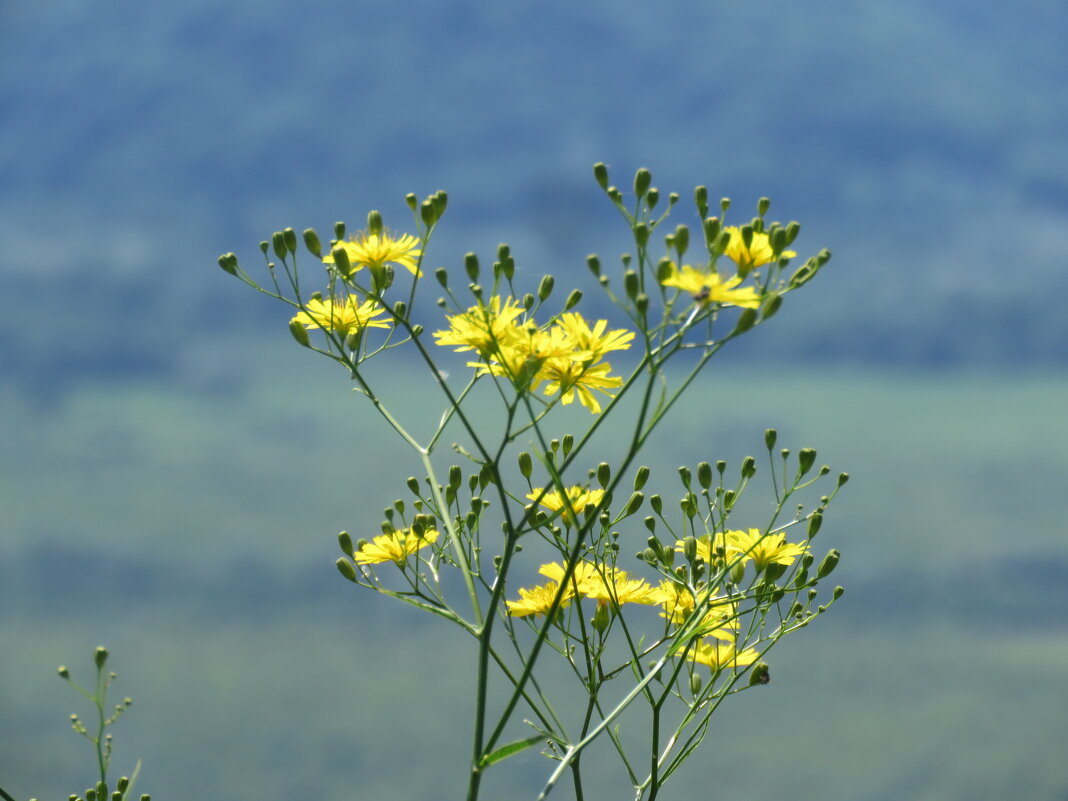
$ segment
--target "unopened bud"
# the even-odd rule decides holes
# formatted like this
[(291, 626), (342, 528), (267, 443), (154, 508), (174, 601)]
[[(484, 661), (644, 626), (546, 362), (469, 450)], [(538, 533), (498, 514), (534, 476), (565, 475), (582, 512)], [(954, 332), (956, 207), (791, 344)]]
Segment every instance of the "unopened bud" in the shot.
[(227, 274), (235, 275), (238, 267), (238, 261), (236, 255), (231, 252), (221, 255), (218, 259), (218, 264)]
[(376, 210), (373, 210), (368, 213), (367, 224), (368, 232), (372, 235), (381, 236), (384, 226), (382, 216), (380, 212)]
[(813, 465), (817, 455), (816, 450), (811, 448), (802, 448), (798, 454), (799, 475), (803, 476), (809, 472)]
[(659, 190), (655, 187), (650, 187), (646, 194), (645, 200), (649, 209), (653, 209), (657, 205), (659, 198)]
[(638, 169), (635, 175), (634, 182), (634, 191), (636, 196), (640, 198), (647, 192), (651, 184), (652, 178), (651, 172), (645, 167)]
[(740, 585), (744, 578), (745, 568), (744, 562), (739, 559), (731, 568), (730, 573), (730, 579), (733, 584)]
[(743, 478), (751, 478), (756, 472), (756, 462), (754, 457), (750, 456), (746, 456), (742, 463), (741, 470), (741, 474)]
[(438, 267), (435, 271), (435, 277), (441, 287), (447, 289), (448, 285), (448, 275), (447, 270), (443, 267)]
[(770, 681), (770, 677), (769, 666), (763, 662), (756, 662), (750, 670), (749, 683), (750, 686), (759, 685), (767, 685)]
[(341, 552), (347, 556), (352, 556), (355, 550), (353, 544), (350, 534), (346, 531), (341, 531), (338, 535), (338, 541)]
[(820, 564), (817, 571), (817, 577), (820, 579), (824, 578), (832, 572), (838, 565), (840, 554), (835, 548), (829, 551)]
[(656, 514), (659, 515), (662, 513), (662, 500), (661, 496), (657, 494), (650, 497), (649, 501), (651, 507)]
[(696, 538), (692, 536), (688, 536), (683, 541), (683, 553), (687, 561), (691, 563), (694, 562), (697, 557), (698, 545)]
[(599, 162), (593, 165), (593, 173), (596, 181), (602, 190), (606, 190), (608, 186), (608, 180), (609, 180), (607, 167), (603, 162)]
[(807, 533), (808, 539), (812, 539), (819, 531), (822, 525), (823, 517), (821, 513), (817, 512), (810, 515)]
[(642, 505), (644, 498), (643, 493), (636, 491), (629, 498), (624, 508), (624, 512), (625, 516), (629, 516), (635, 514)]
[(518, 460), (520, 472), (524, 479), (529, 479), (532, 473), (532, 459), (530, 453), (525, 451), (518, 454)]
[(699, 695), (703, 684), (703, 679), (701, 675), (695, 671), (690, 676), (690, 685), (691, 693), (695, 696)]
[(736, 323), (732, 336), (736, 336), (746, 332), (751, 329), (756, 322), (758, 313), (755, 309), (750, 308), (746, 308), (740, 314)]
[(280, 230), (272, 234), (271, 242), (273, 251), (277, 258), (284, 261), (288, 253), (288, 249), (285, 236)]
[(610, 623), (610, 614), (607, 603), (599, 602), (597, 606), (594, 616), (591, 620), (592, 627), (599, 633), (603, 633), (608, 627)]
[(697, 465), (697, 475), (700, 486), (704, 489), (709, 489), (712, 482), (713, 473), (711, 465), (707, 462), (702, 462)]
[(436, 221), (437, 216), (433, 201), (428, 199), (423, 201), (420, 206), (420, 218), (425, 226), (432, 226)]
[(761, 309), (761, 321), (769, 319), (776, 314), (781, 307), (783, 299), (781, 294), (772, 294), (763, 305)]
[(103, 646), (99, 646), (95, 649), (94, 658), (95, 665), (98, 669), (102, 669), (109, 655), (108, 650)]
[(352, 272), (347, 250), (343, 246), (339, 245), (332, 249), (331, 254), (337, 269), (342, 275), (347, 276)]
[(564, 306), (563, 311), (568, 311), (576, 306), (580, 301), (582, 297), (582, 291), (576, 288), (571, 291), (566, 300)]
[(479, 277), (480, 269), (478, 259), (476, 254), (472, 252), (467, 252), (464, 257), (464, 268), (471, 282), (477, 282)]
[(289, 252), (295, 254), (297, 247), (297, 241), (295, 229), (288, 227), (282, 231), (285, 244)]
[(543, 302), (550, 296), (553, 290), (555, 282), (553, 276), (548, 274), (543, 276), (538, 287), (538, 299)]
[(691, 485), (691, 472), (689, 468), (685, 466), (679, 466), (678, 471), (682, 484), (685, 488), (689, 489)]
[(308, 251), (318, 258), (322, 258), (321, 244), (316, 231), (311, 228), (307, 228), (302, 233), (303, 240)]
[(844, 587), (839, 585), (834, 588), (832, 592), (832, 598), (837, 601), (844, 593)]
[(352, 562), (348, 559), (344, 557), (339, 557), (335, 563), (339, 572), (343, 577), (351, 582), (356, 583), (357, 579), (355, 568)]
[(634, 269), (629, 269), (624, 272), (623, 279), (624, 289), (627, 296), (632, 300), (637, 297), (640, 290), (640, 281), (638, 273)]
[(703, 185), (698, 185), (694, 191), (694, 201), (698, 212), (698, 216), (702, 219), (707, 216), (708, 210), (708, 192), (707, 187)]
[(839, 488), (840, 487), (847, 483), (849, 479), (849, 474), (844, 472), (839, 474), (837, 483)]
[(599, 259), (595, 254), (590, 254), (587, 258), (587, 265), (589, 269), (594, 276), (599, 276), (601, 271), (601, 267)]

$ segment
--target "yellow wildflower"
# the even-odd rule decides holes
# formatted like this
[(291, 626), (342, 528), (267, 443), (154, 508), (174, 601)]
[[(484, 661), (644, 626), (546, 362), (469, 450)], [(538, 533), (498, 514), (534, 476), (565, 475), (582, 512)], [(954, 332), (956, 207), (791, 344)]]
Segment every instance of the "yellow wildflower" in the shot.
[(808, 549), (807, 545), (785, 542), (785, 533), (771, 534), (764, 535), (760, 529), (750, 528), (748, 532), (738, 531), (730, 531), (726, 533), (728, 559), (743, 554), (743, 563), (752, 560), (759, 571), (773, 563), (791, 565), (797, 557), (807, 553)]
[(495, 295), (490, 298), (489, 303), (470, 307), (465, 313), (446, 317), (451, 329), (434, 332), (437, 345), (442, 346), (454, 345), (457, 352), (475, 350), (484, 358), (488, 358), (497, 352), (500, 343), (509, 339), (515, 332), (515, 322), (523, 310), (513, 298), (509, 297), (503, 299)]
[(355, 551), (352, 558), (359, 564), (373, 564), (391, 561), (400, 566), (404, 565), (408, 557), (437, 540), (440, 532), (433, 528), (425, 530), (420, 537), (409, 528), (401, 530), (396, 530), (391, 533), (373, 537), (373, 542), (364, 544), (362, 548)]
[[(415, 275), (419, 275), (418, 262), (421, 255), (420, 240), (408, 233), (396, 238), (386, 230), (379, 234), (362, 232), (355, 234), (347, 241), (339, 241), (335, 247), (339, 246), (345, 249), (351, 269), (346, 278), (364, 267), (379, 268), (388, 263), (393, 263), (404, 267)], [(334, 263), (333, 256), (328, 254), (322, 261), (330, 264)]]
[(572, 357), (584, 361), (596, 361), (609, 351), (629, 349), (631, 340), (635, 337), (634, 332), (623, 329), (610, 330), (606, 334), (607, 320), (598, 320), (592, 328), (582, 315), (576, 312), (567, 312), (560, 315), (554, 324), (566, 333), (577, 352)]
[[(697, 557), (703, 560), (707, 564), (711, 564), (715, 556), (721, 555), (721, 551), (725, 554), (726, 547), (723, 533), (718, 533), (715, 538), (716, 542), (716, 547), (712, 548), (712, 535), (707, 534), (697, 538)], [(677, 540), (675, 548), (676, 552), (680, 553), (684, 553), (685, 549), (683, 540)]]
[[(519, 588), (520, 601), (506, 601), (509, 614), (516, 617), (535, 615), (546, 615), (560, 588), (559, 584), (554, 581), (544, 585), (535, 586), (529, 589)], [(566, 588), (558, 608), (563, 608), (567, 606), (574, 594), (572, 588)]]
[(696, 663), (709, 666), (714, 672), (727, 667), (737, 667), (750, 665), (759, 658), (759, 654), (754, 648), (747, 648), (740, 652), (736, 652), (735, 645), (715, 641), (696, 643), (689, 652), (688, 658)]
[(305, 309), (294, 316), (291, 322), (295, 321), (305, 325), (307, 329), (322, 328), (331, 330), (343, 337), (369, 327), (388, 328), (391, 323), (386, 320), (378, 320), (372, 319), (386, 312), (382, 306), (371, 300), (361, 302), (356, 295), (350, 295), (344, 298), (311, 298), (305, 304)]
[[(738, 265), (740, 272), (746, 273), (753, 268), (769, 263), (774, 260), (774, 253), (767, 233), (753, 232), (750, 247), (746, 247), (740, 227), (735, 226), (728, 226), (723, 229), (731, 235), (725, 254)], [(783, 257), (791, 258), (797, 256), (796, 251), (786, 250), (779, 255)]]
[(609, 396), (614, 397), (606, 390), (622, 386), (622, 378), (618, 376), (610, 376), (611, 365), (606, 362), (590, 366), (581, 364), (568, 357), (559, 357), (550, 359), (543, 363), (535, 378), (534, 383), (548, 382), (543, 391), (546, 396), (551, 396), (560, 391), (562, 405), (570, 405), (577, 396), (581, 404), (595, 414), (601, 411), (601, 404), (591, 390), (597, 390)]
[(722, 279), (717, 272), (713, 271), (707, 273), (686, 264), (680, 269), (673, 265), (670, 275), (662, 281), (663, 285), (681, 289), (691, 295), (695, 301), (701, 304), (717, 303), (755, 309), (759, 308), (761, 300), (759, 293), (752, 287), (736, 288), (744, 279), (738, 275), (726, 280)]
[(565, 498), (570, 502), (570, 508), (574, 509), (576, 513), (580, 513), (588, 506), (597, 506), (603, 497), (605, 491), (601, 489), (588, 489), (579, 485), (566, 488), (566, 497), (554, 488), (542, 494), (542, 489), (536, 489), (526, 496), (529, 500), (537, 501), (543, 506), (554, 512), (561, 512), (566, 522), (573, 522), (572, 515)]
[[(718, 590), (705, 588), (700, 593), (700, 603), (710, 605), (694, 635), (705, 637), (712, 637), (729, 642), (734, 642), (738, 625), (735, 603), (718, 597)], [(662, 607), (661, 616), (679, 625), (685, 623), (694, 612), (698, 600), (685, 584), (665, 579), (656, 589), (655, 602)]]
[[(592, 563), (585, 561), (581, 561), (576, 566), (568, 582), (569, 586), (569, 598), (576, 591), (581, 594), (585, 594), (590, 583), (597, 578), (598, 568)], [(539, 573), (549, 578), (558, 584), (563, 580), (565, 569), (560, 563), (552, 563), (544, 564), (539, 568)]]
[[(609, 566), (598, 566), (590, 562), (582, 561), (577, 564), (569, 582), (578, 593), (601, 603), (610, 603), (617, 606), (627, 603), (636, 603), (650, 605), (658, 603), (659, 590), (640, 578), (631, 578), (625, 571)], [(563, 580), (564, 567), (556, 562), (543, 565), (538, 571), (558, 584)]]

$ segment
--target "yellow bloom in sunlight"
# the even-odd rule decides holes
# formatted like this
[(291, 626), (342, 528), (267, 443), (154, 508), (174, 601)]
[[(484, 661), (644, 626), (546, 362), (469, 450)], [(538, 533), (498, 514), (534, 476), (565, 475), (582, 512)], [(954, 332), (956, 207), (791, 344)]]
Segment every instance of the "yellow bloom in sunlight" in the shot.
[[(749, 247), (746, 247), (740, 227), (735, 226), (728, 226), (723, 229), (731, 235), (725, 254), (737, 264), (741, 272), (746, 273), (753, 268), (772, 262), (774, 258), (774, 253), (767, 233), (754, 232)], [(781, 257), (793, 258), (797, 255), (794, 251), (786, 250), (781, 253)]]
[(435, 529), (426, 529), (420, 537), (408, 528), (374, 537), (372, 543), (367, 543), (353, 553), (354, 560), (359, 564), (373, 564), (391, 561), (400, 566), (404, 565), (408, 557), (437, 540), (440, 533)]
[[(716, 542), (716, 549), (712, 548), (712, 535), (707, 534), (697, 538), (697, 557), (701, 558), (707, 564), (711, 564), (714, 556), (725, 555), (726, 546), (723, 533), (720, 533), (715, 536)], [(683, 540), (678, 540), (675, 547), (675, 551), (679, 553), (685, 553), (684, 544)], [(717, 553), (712, 553), (714, 549)], [(723, 554), (719, 553), (723, 550)]]
[[(419, 247), (421, 240), (407, 233), (396, 238), (386, 230), (380, 234), (356, 233), (349, 240), (338, 242), (336, 246), (344, 247), (352, 270), (345, 278), (364, 267), (379, 268), (388, 263), (398, 264), (416, 275), (420, 274), (417, 265), (422, 252)], [(330, 264), (334, 263), (333, 256), (328, 254), (322, 261)]]
[(577, 396), (581, 404), (595, 414), (601, 411), (601, 404), (591, 390), (597, 390), (611, 397), (615, 397), (607, 390), (622, 386), (622, 378), (618, 376), (610, 376), (611, 365), (605, 362), (587, 367), (569, 357), (556, 357), (543, 363), (533, 382), (536, 386), (543, 381), (548, 382), (543, 391), (547, 397), (560, 393), (562, 405), (570, 405)]
[(754, 648), (747, 648), (738, 653), (733, 645), (715, 641), (713, 642), (699, 642), (692, 647), (688, 655), (689, 659), (696, 663), (709, 666), (714, 672), (724, 668), (746, 666), (756, 662), (760, 655)]
[(498, 350), (499, 344), (511, 338), (515, 331), (515, 321), (524, 311), (513, 298), (508, 297), (502, 301), (501, 296), (492, 296), (488, 304), (471, 307), (464, 313), (447, 317), (450, 329), (433, 332), (438, 346), (455, 346), (457, 352), (475, 350), (486, 359), (491, 356)]
[(525, 496), (530, 500), (537, 501), (543, 506), (554, 512), (562, 512), (563, 517), (566, 522), (573, 522), (570, 510), (565, 503), (565, 496), (570, 502), (570, 507), (574, 509), (576, 513), (580, 513), (588, 506), (595, 506), (599, 504), (604, 494), (604, 489), (590, 489), (577, 485), (566, 489), (566, 496), (562, 494), (555, 488), (548, 491), (542, 496), (542, 489), (537, 489)]
[(554, 324), (566, 333), (577, 352), (573, 358), (585, 361), (596, 361), (609, 351), (628, 349), (635, 335), (631, 330), (619, 329), (606, 332), (607, 320), (598, 320), (592, 328), (582, 315), (576, 312), (567, 312), (560, 315)]
[(703, 304), (717, 303), (755, 309), (760, 307), (761, 297), (754, 287), (735, 288), (744, 279), (737, 275), (724, 281), (714, 270), (707, 273), (686, 264), (680, 269), (673, 265), (670, 275), (662, 281), (662, 285), (678, 288), (690, 294), (696, 302)]
[[(597, 567), (593, 563), (582, 561), (576, 565), (571, 577), (568, 581), (570, 598), (576, 588), (580, 594), (584, 594), (591, 581), (597, 578)], [(558, 584), (563, 581), (565, 569), (560, 563), (554, 563), (543, 564), (539, 569), (539, 573), (549, 578)]]
[[(520, 601), (506, 601), (509, 614), (516, 617), (532, 615), (546, 615), (561, 586), (554, 581), (550, 583), (533, 587), (529, 589), (519, 588)], [(566, 588), (558, 608), (563, 608), (567, 606), (574, 594), (572, 588)]]
[[(718, 599), (718, 589), (704, 589), (701, 593), (701, 603), (709, 605), (701, 624), (695, 632), (695, 636), (710, 637), (733, 643), (735, 639), (738, 625), (734, 603), (725, 599)], [(655, 602), (662, 607), (661, 616), (679, 625), (685, 623), (693, 614), (698, 602), (691, 590), (684, 584), (665, 579), (656, 589)]]
[[(600, 567), (592, 563), (584, 561), (577, 564), (569, 582), (582, 595), (602, 603), (610, 603), (617, 606), (626, 603), (635, 603), (650, 605), (658, 603), (658, 588), (648, 584), (644, 579), (630, 577), (625, 571), (606, 566)], [(559, 584), (564, 578), (564, 567), (556, 562), (542, 565), (539, 572)]]
[(744, 554), (742, 563), (752, 560), (759, 571), (773, 563), (787, 565), (792, 564), (796, 558), (808, 552), (807, 545), (785, 542), (785, 533), (764, 535), (760, 529), (751, 528), (746, 532), (740, 531), (730, 531), (726, 533), (726, 545), (729, 558)]
[(350, 295), (345, 298), (311, 298), (305, 304), (305, 309), (294, 316), (291, 321), (305, 325), (308, 329), (323, 328), (333, 331), (343, 337), (369, 327), (390, 328), (391, 322), (373, 319), (387, 311), (382, 306), (371, 300), (362, 302), (354, 295)]

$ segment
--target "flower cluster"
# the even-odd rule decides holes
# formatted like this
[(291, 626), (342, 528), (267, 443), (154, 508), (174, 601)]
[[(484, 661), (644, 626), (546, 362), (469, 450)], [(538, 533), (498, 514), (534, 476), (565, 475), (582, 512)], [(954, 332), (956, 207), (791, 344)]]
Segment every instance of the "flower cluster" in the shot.
[(488, 301), (469, 308), (466, 312), (448, 317), (449, 329), (433, 333), (439, 346), (453, 346), (457, 352), (476, 351), (481, 361), (467, 363), (481, 373), (507, 378), (519, 390), (536, 391), (540, 388), (546, 396), (558, 396), (566, 406), (576, 399), (592, 413), (600, 413), (601, 406), (594, 390), (613, 398), (610, 390), (622, 386), (622, 377), (611, 375), (611, 365), (602, 359), (608, 352), (628, 349), (635, 333), (622, 329), (607, 330), (607, 320), (598, 320), (592, 326), (579, 312), (563, 312), (549, 326), (539, 326), (531, 319), (524, 319), (524, 310), (513, 298), (494, 295)]

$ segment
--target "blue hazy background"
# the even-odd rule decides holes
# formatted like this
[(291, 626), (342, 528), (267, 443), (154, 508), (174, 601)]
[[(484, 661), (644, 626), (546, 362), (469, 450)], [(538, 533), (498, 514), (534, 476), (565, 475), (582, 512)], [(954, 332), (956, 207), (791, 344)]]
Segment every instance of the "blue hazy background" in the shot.
[[(250, 270), (260, 241), (282, 227), (358, 226), (372, 207), (403, 231), (405, 192), (449, 191), (450, 205), (427, 262), (456, 268), (468, 249), (489, 256), (505, 240), (532, 284), (543, 272), (586, 289), (590, 314), (601, 310), (583, 264), (590, 251), (610, 262), (627, 247), (625, 229), (590, 177), (591, 163), (604, 160), (621, 187), (644, 165), (662, 190), (682, 193), (678, 221), (694, 222), (687, 202), (695, 183), (735, 199), (735, 220), (749, 218), (759, 195), (773, 198), (771, 218), (802, 221), (801, 255), (829, 246), (836, 255), (824, 273), (722, 360), (660, 436), (649, 461), (667, 483), (675, 465), (758, 452), (765, 426), (855, 476), (820, 535), (845, 554), (839, 577), (848, 594), (831, 614), (776, 653), (772, 684), (728, 707), (696, 766), (665, 792), (876, 801), (1068, 797), (1068, 705), (1062, 684), (1068, 665), (1068, 543), (1065, 536), (1068, 242), (1068, 4), (1055, 0), (986, 5), (954, 1), (886, 3), (586, 2), (267, 2), (7, 2), (0, 4), (0, 758), (0, 785), (17, 797), (64, 798), (92, 779), (90, 754), (65, 727), (69, 711), (89, 712), (51, 673), (61, 662), (86, 679), (93, 645), (107, 642), (134, 710), (116, 727), (118, 770), (144, 757), (141, 787), (158, 798), (286, 799), (295, 795), (437, 801), (462, 784), (472, 663), (450, 630), (354, 591), (333, 573), (335, 531), (371, 527), (414, 468), (349, 393), (345, 378), (291, 343), (285, 309), (249, 292), (215, 266), (218, 253), (235, 250)], [(500, 797), (528, 798), (546, 765), (521, 757)]]

